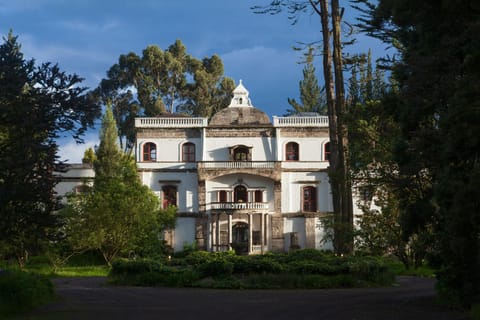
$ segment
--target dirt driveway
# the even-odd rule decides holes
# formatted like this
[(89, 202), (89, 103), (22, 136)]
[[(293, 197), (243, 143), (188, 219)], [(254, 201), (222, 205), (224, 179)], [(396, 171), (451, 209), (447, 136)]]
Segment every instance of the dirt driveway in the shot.
[(231, 290), (167, 288), (119, 287), (105, 285), (106, 279), (97, 277), (88, 278), (63, 278), (54, 280), (59, 298), (56, 302), (40, 307), (29, 314), (18, 319), (87, 319), (91, 320), (102, 319), (233, 319), (251, 320), (260, 319), (266, 320), (327, 319), (371, 320), (376, 319), (438, 320), (447, 319), (466, 319), (465, 315), (451, 311), (434, 304), (434, 280), (409, 277), (400, 277), (396, 286), (385, 288), (361, 289), (307, 290)]

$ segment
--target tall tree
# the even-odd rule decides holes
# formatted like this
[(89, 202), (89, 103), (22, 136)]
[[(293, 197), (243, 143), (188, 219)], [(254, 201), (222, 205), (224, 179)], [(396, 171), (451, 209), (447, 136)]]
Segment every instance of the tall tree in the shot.
[[(337, 253), (350, 253), (353, 249), (353, 215), (352, 188), (349, 169), (347, 144), (348, 146), (348, 136), (347, 123), (345, 117), (346, 112), (341, 35), (341, 14), (338, 0), (310, 0), (306, 1), (276, 0), (265, 6), (257, 6), (253, 8), (257, 13), (266, 13), (275, 14), (281, 12), (285, 7), (292, 14), (291, 18), (296, 22), (300, 14), (308, 11), (318, 15), (320, 19), (322, 36), (323, 73), (325, 81), (325, 90), (328, 110), (330, 143), (329, 175), (332, 192), (334, 215), (334, 248)], [(331, 13), (329, 14), (329, 3), (331, 8)]]
[(399, 84), (399, 92), (392, 104), (392, 113), (401, 128), (396, 143), (395, 158), (398, 165), (399, 179), (398, 186), (404, 236), (429, 228), (433, 230), (435, 252), (429, 259), (440, 269), (437, 275), (439, 279), (439, 291), (443, 297), (466, 306), (479, 303), (480, 291), (480, 168), (478, 164), (480, 145), (480, 126), (480, 103), (478, 98), (480, 78), (480, 37), (480, 7), (474, 0), (440, 2), (429, 0), (425, 1), (380, 1), (375, 4), (364, 1), (355, 1), (366, 5), (362, 8), (364, 15), (361, 22), (368, 33), (398, 48), (398, 58), (390, 64), (393, 73)]
[(148, 187), (142, 184), (138, 176), (134, 159), (120, 150), (117, 144), (117, 129), (111, 108), (109, 105), (103, 118), (99, 145), (94, 163), (95, 179), (93, 188), (86, 188), (85, 193), (70, 195), (66, 208), (62, 211), (62, 215), (65, 220), (67, 240), (75, 251), (94, 249), (99, 250), (108, 264), (117, 256), (133, 251), (148, 251), (144, 244), (159, 244), (159, 234), (162, 228), (172, 227), (175, 223), (176, 208), (160, 211), (158, 199)]
[(16, 37), (10, 32), (0, 47), (0, 168), (0, 248), (1, 254), (14, 254), (20, 263), (24, 263), (29, 253), (38, 251), (54, 232), (57, 224), (54, 212), (57, 208), (58, 200), (54, 192), (57, 179), (54, 172), (61, 169), (62, 164), (56, 154), (58, 149), (57, 138), (70, 133), (77, 142), (81, 142), (81, 136), (99, 114), (99, 107), (90, 101), (85, 88), (79, 86), (82, 80), (76, 75), (69, 75), (61, 71), (58, 66), (46, 63), (36, 67), (34, 60), (25, 60)]
[(134, 118), (141, 116), (149, 117), (163, 115), (167, 113), (182, 112), (189, 115), (209, 117), (218, 110), (227, 106), (234, 87), (233, 80), (223, 75), (223, 64), (220, 58), (215, 55), (199, 60), (188, 54), (182, 41), (178, 40), (164, 51), (156, 45), (151, 45), (145, 48), (140, 56), (133, 52), (119, 57), (118, 63), (114, 64), (107, 72), (107, 78), (102, 80), (95, 92), (99, 100), (105, 104), (110, 103), (119, 129), (120, 145), (125, 151), (129, 151), (133, 147), (135, 135), (134, 126)]
[(300, 97), (300, 104), (294, 99), (288, 98), (288, 102), (293, 108), (287, 110), (287, 115), (291, 115), (303, 112), (316, 112), (322, 115), (326, 115), (327, 113), (326, 101), (324, 91), (319, 85), (316, 75), (316, 70), (313, 63), (314, 57), (314, 48), (309, 45), (308, 51), (305, 55), (305, 65), (303, 69), (303, 80), (299, 81)]

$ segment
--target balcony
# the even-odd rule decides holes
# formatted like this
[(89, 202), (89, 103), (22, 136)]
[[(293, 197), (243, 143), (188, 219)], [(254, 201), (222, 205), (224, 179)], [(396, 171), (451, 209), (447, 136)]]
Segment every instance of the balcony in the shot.
[(170, 117), (143, 117), (139, 118), (135, 118), (135, 127), (138, 128), (197, 128), (206, 127), (208, 124), (208, 118), (198, 118), (180, 117), (176, 118)]
[(264, 212), (268, 212), (269, 207), (269, 203), (265, 202), (212, 202), (210, 205), (211, 209), (215, 211), (225, 211), (229, 213), (233, 211), (245, 211)]
[(208, 180), (223, 175), (241, 173), (263, 176), (276, 181), (280, 179), (281, 167), (281, 163), (272, 161), (206, 161), (204, 162), (198, 162), (198, 172), (200, 180)]
[(279, 117), (273, 116), (273, 123), (274, 127), (323, 127), (328, 128), (329, 122), (327, 116), (314, 116), (302, 117), (298, 116), (284, 117)]

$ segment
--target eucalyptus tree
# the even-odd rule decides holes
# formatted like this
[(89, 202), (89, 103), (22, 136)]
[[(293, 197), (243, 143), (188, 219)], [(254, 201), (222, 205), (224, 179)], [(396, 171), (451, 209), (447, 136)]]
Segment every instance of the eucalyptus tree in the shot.
[(216, 55), (199, 60), (188, 54), (185, 45), (179, 40), (177, 40), (164, 51), (156, 45), (147, 46), (140, 56), (132, 52), (120, 56), (117, 63), (108, 70), (106, 79), (103, 79), (95, 91), (97, 98), (105, 104), (111, 104), (114, 116), (118, 125), (120, 144), (124, 150), (131, 150), (134, 142), (134, 118), (141, 116), (151, 117), (179, 112), (194, 116), (210, 116), (216, 111), (227, 106), (233, 90), (233, 80), (223, 75), (223, 64), (220, 58)]

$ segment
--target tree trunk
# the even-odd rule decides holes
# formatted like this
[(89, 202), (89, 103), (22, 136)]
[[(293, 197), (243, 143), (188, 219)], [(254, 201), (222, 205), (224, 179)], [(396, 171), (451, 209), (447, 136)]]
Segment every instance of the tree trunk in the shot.
[(335, 72), (335, 77), (333, 76), (332, 67), (332, 57), (330, 49), (329, 19), (328, 10), (328, 0), (321, 0), (319, 13), (321, 18), (323, 41), (323, 64), (329, 121), (330, 149), (330, 162), (329, 175), (332, 192), (334, 215), (334, 251), (339, 254), (350, 253), (353, 249), (353, 208), (351, 192), (351, 185), (348, 168), (347, 145), (347, 128), (343, 120), (343, 116), (345, 112), (345, 94), (343, 72), (342, 54), (340, 32), (341, 34), (341, 18), (339, 12), (339, 7), (338, 0), (332, 0), (333, 60), (333, 64)]

